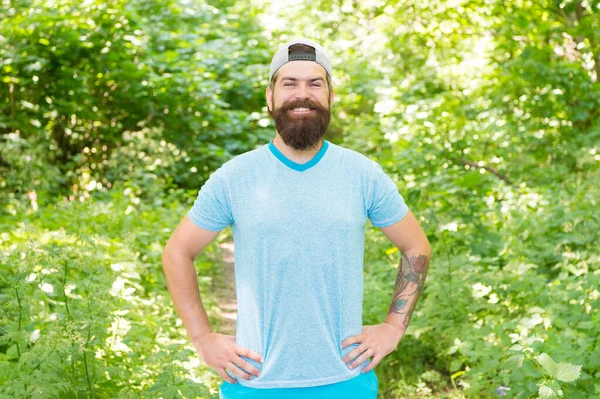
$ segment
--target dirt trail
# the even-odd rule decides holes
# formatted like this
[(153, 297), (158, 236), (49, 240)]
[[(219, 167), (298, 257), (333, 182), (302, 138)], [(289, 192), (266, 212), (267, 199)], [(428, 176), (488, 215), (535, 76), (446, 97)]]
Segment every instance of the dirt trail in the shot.
[(231, 335), (235, 335), (237, 314), (237, 304), (235, 288), (234, 259), (234, 250), (233, 241), (218, 244), (222, 252), (221, 261), (219, 265), (220, 270), (219, 277), (213, 280), (213, 287), (216, 302), (219, 308), (217, 315), (220, 320), (219, 329), (219, 333)]

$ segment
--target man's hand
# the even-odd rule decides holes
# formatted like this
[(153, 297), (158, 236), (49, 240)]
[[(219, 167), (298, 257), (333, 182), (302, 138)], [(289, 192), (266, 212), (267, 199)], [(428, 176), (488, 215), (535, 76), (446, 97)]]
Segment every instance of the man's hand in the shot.
[(369, 364), (363, 368), (362, 372), (365, 373), (376, 367), (383, 358), (394, 350), (397, 346), (404, 333), (405, 329), (400, 329), (386, 322), (381, 324), (370, 326), (363, 326), (361, 334), (349, 337), (342, 342), (342, 348), (359, 342), (359, 345), (347, 354), (343, 359), (346, 364), (355, 357), (361, 354), (355, 361), (349, 364), (349, 368), (352, 369), (360, 365), (372, 356), (374, 357)]
[[(226, 373), (226, 369), (236, 376), (246, 379), (250, 379), (251, 375), (260, 376), (260, 371), (240, 356), (249, 358), (261, 363), (263, 362), (262, 356), (251, 350), (240, 346), (236, 344), (234, 336), (212, 332), (192, 341), (192, 342), (204, 363), (211, 367), (225, 380), (233, 384), (238, 382)], [(239, 367), (250, 372), (248, 373), (243, 371)]]

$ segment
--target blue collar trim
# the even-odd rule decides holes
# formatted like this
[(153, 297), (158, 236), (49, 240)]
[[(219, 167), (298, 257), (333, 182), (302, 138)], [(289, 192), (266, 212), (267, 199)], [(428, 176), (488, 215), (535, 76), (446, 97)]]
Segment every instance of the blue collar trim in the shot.
[(325, 139), (321, 148), (315, 155), (312, 159), (305, 163), (301, 164), (295, 162), (289, 159), (282, 153), (281, 153), (273, 143), (273, 140), (271, 140), (268, 145), (270, 150), (276, 158), (277, 158), (283, 163), (290, 168), (297, 171), (304, 171), (316, 165), (321, 159), (325, 154), (329, 146), (329, 142)]

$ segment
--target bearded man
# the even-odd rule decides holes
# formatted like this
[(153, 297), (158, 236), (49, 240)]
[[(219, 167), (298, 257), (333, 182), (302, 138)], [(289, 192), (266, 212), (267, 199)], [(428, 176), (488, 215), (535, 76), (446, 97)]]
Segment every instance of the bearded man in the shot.
[[(163, 253), (163, 266), (169, 291), (190, 339), (202, 360), (225, 380), (220, 387), (220, 397), (226, 399), (247, 398), (377, 398), (378, 383), (373, 367), (396, 348), (408, 325), (412, 312), (423, 287), (431, 253), (430, 245), (416, 218), (408, 208), (396, 185), (375, 160), (324, 139), (329, 123), (334, 94), (331, 82), (332, 65), (325, 51), (319, 44), (307, 39), (295, 39), (281, 46), (272, 59), (266, 97), (269, 114), (275, 122), (275, 137), (269, 143), (231, 159), (215, 171), (201, 188), (192, 207), (169, 239)], [(200, 298), (193, 260), (228, 225), (232, 229), (235, 251), (235, 276), (238, 311), (235, 337), (212, 331)], [(402, 253), (391, 304), (382, 324), (362, 326), (364, 236), (366, 219), (382, 231)]]

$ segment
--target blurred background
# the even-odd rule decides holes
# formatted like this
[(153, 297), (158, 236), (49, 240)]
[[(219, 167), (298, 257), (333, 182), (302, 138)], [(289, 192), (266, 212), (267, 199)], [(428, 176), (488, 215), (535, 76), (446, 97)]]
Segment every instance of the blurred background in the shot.
[[(370, 156), (393, 178), (410, 209), (417, 215), (432, 244), (433, 253), (425, 289), (400, 346), (377, 366), (380, 398), (600, 398), (600, 276), (598, 199), (600, 191), (600, 2), (596, 0), (468, 0), (342, 1), (58, 0), (54, 1), (0, 0), (0, 398), (218, 398), (219, 377), (199, 360), (169, 299), (160, 261), (162, 247), (210, 174), (230, 158), (268, 143), (276, 132), (264, 103), (270, 58), (282, 42), (301, 35), (317, 41), (327, 49), (333, 62), (333, 84), (336, 96), (327, 140)], [(382, 323), (391, 299), (400, 253), (379, 230), (368, 224), (365, 249), (365, 295), (363, 324)], [(232, 299), (231, 265), (224, 256), (232, 235), (229, 227), (196, 259), (200, 289), (214, 329), (226, 331), (232, 327), (221, 311)]]

